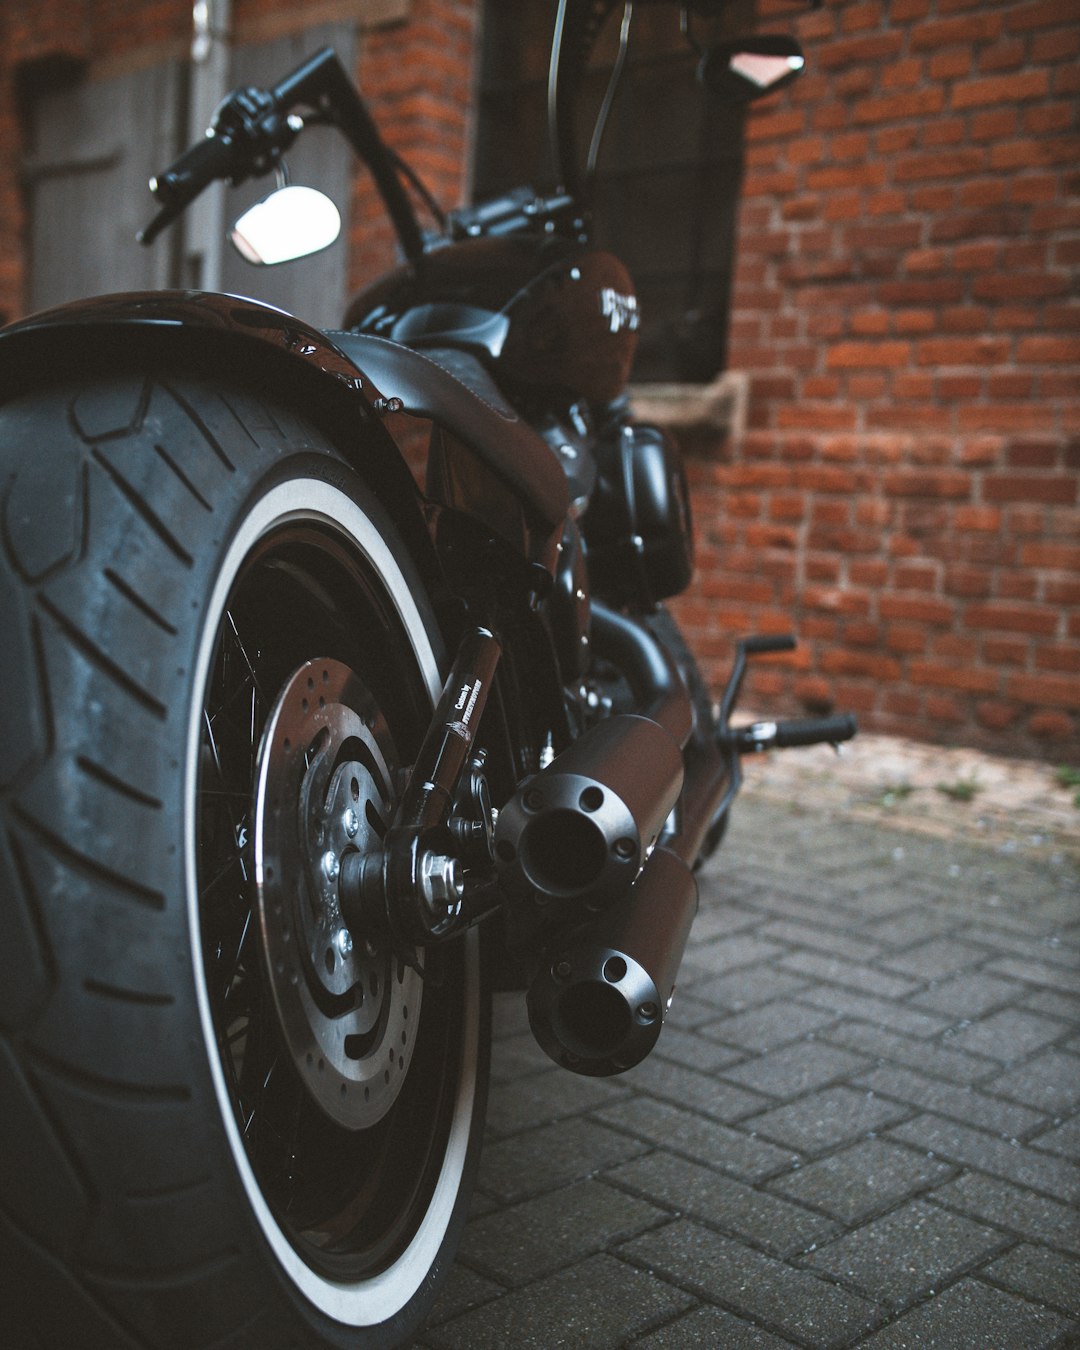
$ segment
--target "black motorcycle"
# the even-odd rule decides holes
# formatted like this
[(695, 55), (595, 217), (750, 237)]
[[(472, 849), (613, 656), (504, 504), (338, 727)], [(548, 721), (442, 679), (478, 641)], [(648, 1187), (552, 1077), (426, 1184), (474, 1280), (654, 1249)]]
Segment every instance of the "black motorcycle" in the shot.
[[(549, 107), (565, 190), (546, 197), (527, 189), (451, 213), (424, 234), (411, 204), (423, 187), (383, 141), (336, 56), (324, 49), (271, 89), (240, 88), (221, 104), (208, 135), (151, 183), (161, 211), (142, 237), (148, 243), (210, 183), (273, 173), (307, 126), (337, 126), (373, 175), (399, 237), (404, 264), (363, 292), (337, 332), (238, 296), (181, 292), (104, 296), (31, 317), (0, 332), (0, 594), (4, 703), (0, 764), (0, 1257), (8, 1290), (4, 1332), (22, 1346), (391, 1346), (417, 1329), (454, 1255), (476, 1166), (484, 1117), (492, 988), (525, 989), (534, 1035), (554, 1061), (579, 1074), (614, 1074), (638, 1064), (658, 1040), (697, 903), (694, 869), (720, 838), (745, 752), (852, 736), (849, 717), (732, 727), (728, 721), (748, 656), (790, 647), (791, 638), (744, 639), (717, 712), (662, 601), (688, 585), (693, 558), (686, 486), (676, 450), (661, 431), (633, 423), (624, 396), (640, 317), (631, 280), (617, 258), (593, 248), (568, 130), (589, 49), (614, 0), (560, 2), (553, 48)], [(335, 216), (309, 189), (284, 186), (237, 224), (236, 243), (254, 261), (272, 261), (329, 241)], [(702, 76), (720, 97), (747, 100), (793, 77), (802, 61), (792, 39), (769, 37), (717, 46), (703, 53)], [(420, 491), (386, 423), (398, 411), (431, 422), (425, 486)], [(320, 237), (295, 244), (296, 212)]]

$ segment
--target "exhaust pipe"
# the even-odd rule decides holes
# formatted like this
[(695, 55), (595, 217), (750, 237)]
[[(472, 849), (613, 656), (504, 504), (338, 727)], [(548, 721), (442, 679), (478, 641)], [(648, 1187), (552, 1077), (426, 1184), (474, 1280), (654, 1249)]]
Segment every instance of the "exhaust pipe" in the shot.
[(663, 847), (655, 849), (638, 880), (625, 894), (585, 928), (547, 954), (526, 995), (529, 1018), (534, 1037), (553, 1061), (573, 1071), (590, 1076), (607, 1076), (629, 1069), (644, 1059), (656, 1043), (673, 994), (677, 974), (698, 902), (696, 882), (689, 867), (675, 854)]
[(679, 797), (683, 778), (682, 753), (670, 734), (649, 718), (625, 713), (602, 721), (567, 748), (547, 767), (521, 787), (501, 811), (495, 834), (495, 858), (505, 886), (513, 893), (530, 892), (542, 901), (580, 902), (596, 908), (628, 890)]

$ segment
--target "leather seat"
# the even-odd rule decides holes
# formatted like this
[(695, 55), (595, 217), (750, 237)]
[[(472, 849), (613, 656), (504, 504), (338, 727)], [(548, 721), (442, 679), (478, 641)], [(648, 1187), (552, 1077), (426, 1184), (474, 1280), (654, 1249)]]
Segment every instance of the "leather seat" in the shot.
[(374, 335), (330, 330), (326, 335), (359, 369), (385, 398), (399, 398), (406, 412), (434, 421), (477, 453), (553, 530), (563, 523), (569, 507), (569, 485), (555, 451), (515, 412), (480, 361), (469, 353), (452, 348), (426, 348), (420, 351)]

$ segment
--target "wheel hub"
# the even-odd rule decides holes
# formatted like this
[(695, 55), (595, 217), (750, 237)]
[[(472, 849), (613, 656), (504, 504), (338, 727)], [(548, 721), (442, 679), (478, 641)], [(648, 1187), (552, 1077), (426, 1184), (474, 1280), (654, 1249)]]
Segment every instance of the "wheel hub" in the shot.
[(380, 938), (348, 929), (341, 912), (337, 885), (343, 856), (377, 849), (393, 818), (396, 757), (389, 732), (364, 684), (351, 669), (331, 659), (306, 662), (284, 686), (267, 723), (259, 754), (255, 809), (255, 882), (269, 983), (286, 1044), (302, 1082), (328, 1116), (350, 1129), (370, 1128), (389, 1110), (403, 1084), (411, 1058), (422, 993), (422, 977)]

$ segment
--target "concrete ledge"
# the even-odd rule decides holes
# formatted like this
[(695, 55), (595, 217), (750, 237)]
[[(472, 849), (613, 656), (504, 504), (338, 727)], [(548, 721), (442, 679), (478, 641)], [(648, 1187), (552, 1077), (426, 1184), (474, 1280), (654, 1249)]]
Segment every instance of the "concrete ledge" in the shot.
[(749, 376), (745, 371), (724, 371), (710, 384), (657, 383), (632, 385), (629, 392), (634, 416), (640, 420), (653, 423), (674, 431), (709, 431), (724, 435), (731, 445), (738, 445), (745, 430), (749, 389)]

